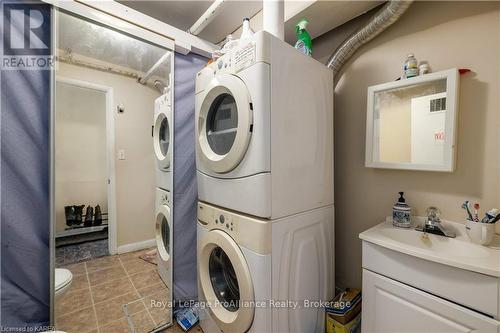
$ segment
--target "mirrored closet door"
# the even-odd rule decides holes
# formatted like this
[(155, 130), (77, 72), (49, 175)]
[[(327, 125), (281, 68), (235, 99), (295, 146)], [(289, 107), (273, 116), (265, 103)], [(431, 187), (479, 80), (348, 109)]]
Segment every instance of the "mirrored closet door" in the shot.
[(65, 332), (110, 331), (152, 332), (172, 325), (172, 231), (173, 117), (172, 94), (173, 50), (156, 42), (161, 38), (144, 30), (137, 33), (140, 29), (107, 14), (82, 16), (59, 9), (56, 13), (57, 60), (54, 89), (54, 114), (52, 126), (54, 141), (53, 166), (53, 192), (54, 276), (53, 317), (56, 328)]

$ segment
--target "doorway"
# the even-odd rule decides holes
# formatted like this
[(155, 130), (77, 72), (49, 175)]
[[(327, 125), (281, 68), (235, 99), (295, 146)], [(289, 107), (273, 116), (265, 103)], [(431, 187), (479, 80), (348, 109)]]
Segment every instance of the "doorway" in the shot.
[(116, 233), (114, 209), (115, 193), (113, 184), (114, 174), (114, 165), (112, 157), (114, 153), (114, 125), (112, 109), (112, 88), (82, 81), (58, 77), (56, 81), (55, 112), (55, 181), (56, 265), (66, 265), (108, 255), (116, 252)]

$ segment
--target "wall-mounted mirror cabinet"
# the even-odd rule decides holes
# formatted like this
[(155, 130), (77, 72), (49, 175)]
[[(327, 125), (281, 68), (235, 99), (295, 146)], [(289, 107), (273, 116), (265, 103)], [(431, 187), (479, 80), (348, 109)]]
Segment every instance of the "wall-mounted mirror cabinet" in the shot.
[(367, 106), (366, 154), (365, 166), (373, 168), (399, 169), (433, 171), (452, 172), (455, 167), (456, 143), (456, 134), (458, 106), (459, 76), (457, 68), (368, 87)]

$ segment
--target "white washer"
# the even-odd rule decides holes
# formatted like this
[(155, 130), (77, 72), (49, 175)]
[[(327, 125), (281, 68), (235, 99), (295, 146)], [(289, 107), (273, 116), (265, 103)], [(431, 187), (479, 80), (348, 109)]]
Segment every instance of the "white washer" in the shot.
[[(311, 307), (307, 308), (278, 308), (271, 305), (278, 303), (271, 301), (296, 301), (303, 306), (304, 300), (327, 301), (334, 297), (333, 220), (333, 206), (326, 207), (276, 220), (259, 219), (236, 213), (199, 202), (198, 207), (198, 296), (203, 309), (200, 318), (201, 327), (205, 333), (229, 332), (233, 333), (290, 332), (324, 332), (324, 309)], [(209, 306), (204, 308), (206, 302)]]
[(170, 91), (155, 100), (154, 120), (153, 131), (153, 144), (157, 167), (156, 171), (157, 187), (169, 190), (171, 189), (171, 181), (170, 170), (172, 155), (172, 145), (173, 141), (172, 137), (173, 131), (173, 124), (170, 95)]
[(332, 71), (316, 60), (302, 54), (286, 43), (263, 31), (257, 33), (250, 39), (199, 72), (196, 81), (196, 157), (199, 200), (255, 216), (273, 219), (333, 204), (333, 78)]
[(157, 188), (156, 191), (156, 230), (155, 235), (157, 250), (157, 267), (160, 276), (169, 289), (172, 287), (172, 269), (171, 265), (172, 261), (173, 235), (171, 208), (171, 201), (170, 192), (163, 189)]

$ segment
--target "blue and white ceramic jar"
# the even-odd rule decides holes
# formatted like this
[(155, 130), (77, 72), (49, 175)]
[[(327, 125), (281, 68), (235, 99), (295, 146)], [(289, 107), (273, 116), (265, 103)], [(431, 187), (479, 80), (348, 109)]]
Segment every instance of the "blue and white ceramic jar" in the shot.
[(392, 213), (393, 221), (393, 226), (401, 228), (411, 228), (411, 208), (405, 201), (404, 192), (399, 192), (400, 197), (393, 207), (393, 215)]

